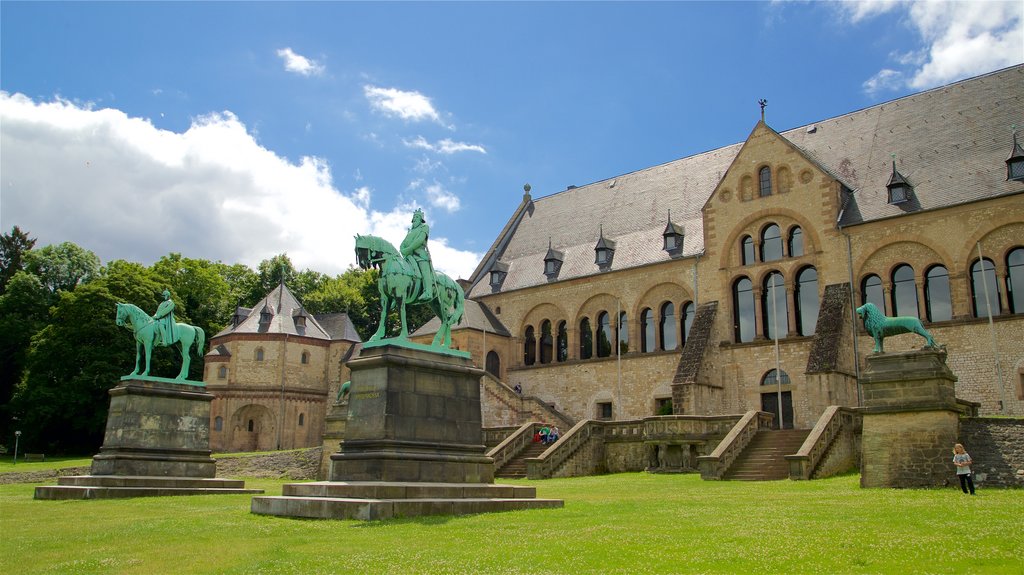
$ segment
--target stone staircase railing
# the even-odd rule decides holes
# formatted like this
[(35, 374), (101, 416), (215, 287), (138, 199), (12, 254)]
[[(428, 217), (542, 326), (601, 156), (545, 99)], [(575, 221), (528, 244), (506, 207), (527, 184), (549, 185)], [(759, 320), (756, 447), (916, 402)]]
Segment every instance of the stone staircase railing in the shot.
[(481, 378), (481, 391), (515, 416), (513, 421), (542, 421), (565, 428), (571, 427), (576, 423), (571, 418), (552, 407), (536, 396), (524, 396), (517, 393), (508, 385), (504, 382), (499, 380), (489, 373), (485, 373)]
[(774, 416), (770, 413), (752, 410), (745, 413), (711, 454), (697, 458), (702, 480), (721, 480), (729, 468), (746, 447), (757, 432), (762, 429), (770, 429)]
[(539, 457), (527, 459), (527, 475), (529, 479), (543, 479), (552, 477), (561, 465), (594, 437), (604, 436), (604, 422), (586, 419), (579, 422), (563, 435), (543, 453)]
[(862, 417), (860, 413), (854, 409), (838, 406), (829, 406), (823, 413), (797, 453), (785, 456), (790, 465), (790, 479), (797, 480), (805, 480), (810, 479), (819, 466), (830, 449), (843, 432), (850, 432), (860, 427)]
[(541, 428), (542, 424), (535, 422), (530, 422), (522, 425), (492, 449), (488, 451), (486, 455), (494, 460), (495, 469), (498, 470), (522, 451), (531, 444), (535, 433)]

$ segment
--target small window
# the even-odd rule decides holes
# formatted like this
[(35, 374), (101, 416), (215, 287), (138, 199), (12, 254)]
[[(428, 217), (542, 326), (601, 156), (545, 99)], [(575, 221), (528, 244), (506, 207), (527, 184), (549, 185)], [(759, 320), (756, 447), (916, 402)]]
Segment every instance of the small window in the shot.
[(761, 197), (766, 197), (772, 195), (771, 171), (769, 167), (765, 166), (760, 169), (759, 174), (759, 188)]
[(304, 413), (300, 413), (298, 417), (298, 426), (304, 426)]
[(798, 226), (794, 226), (790, 231), (790, 234), (788, 243), (789, 257), (799, 257), (804, 255), (804, 245), (802, 229)]
[(553, 355), (553, 345), (554, 343), (552, 331), (552, 325), (550, 320), (544, 320), (541, 325), (540, 350), (540, 364), (546, 364), (551, 363)]
[(214, 430), (217, 431), (222, 431), (223, 429), (223, 419), (221, 416), (217, 416), (214, 420)]
[(255, 353), (255, 361), (260, 362), (264, 361), (264, 352), (263, 348), (257, 348), (256, 352)]
[(568, 342), (567, 325), (565, 321), (561, 321), (558, 325), (557, 338), (556, 343), (557, 349), (557, 353), (556, 357), (558, 362), (564, 362), (568, 360)]
[(580, 323), (580, 344), (579, 355), (580, 359), (590, 359), (593, 355), (593, 332), (589, 318), (583, 318)]
[(618, 322), (616, 327), (619, 355), (627, 354), (629, 350), (628, 322), (627, 319), (627, 315), (625, 311), (620, 311)]
[(218, 376), (217, 374), (218, 379), (226, 379), (228, 373), (228, 369), (227, 367), (222, 365), (218, 369)]
[(861, 283), (861, 304), (872, 303), (881, 311), (885, 310), (884, 297), (884, 293), (881, 279), (878, 275), (872, 274), (865, 277)]
[(742, 238), (741, 243), (741, 253), (742, 265), (750, 265), (755, 263), (755, 256), (754, 243), (752, 237), (748, 235)]
[(309, 363), (310, 355), (308, 352), (304, 351), (301, 356), (301, 363), (303, 364), (307, 364)]
[(610, 402), (598, 402), (597, 405), (597, 419), (602, 420), (611, 420), (613, 416), (612, 403)]
[[(784, 385), (788, 385), (792, 383), (786, 371), (777, 371), (774, 369), (767, 371), (760, 385), (775, 385), (779, 384)], [(778, 377), (777, 374), (781, 374), (781, 377)]]
[(249, 419), (247, 424), (247, 428), (248, 432), (253, 432), (254, 430), (254, 420), (250, 419)]
[(641, 324), (640, 328), (641, 342), (641, 352), (648, 353), (655, 351), (656, 344), (655, 331), (655, 324), (653, 311), (649, 308), (645, 308), (641, 314)]
[(889, 181), (886, 186), (888, 190), (889, 204), (897, 204), (909, 201), (912, 190), (912, 186), (896, 169), (894, 160), (892, 166), (892, 173)]
[(524, 365), (530, 366), (536, 364), (536, 341), (535, 330), (533, 326), (527, 326), (524, 338)]
[(675, 350), (677, 346), (675, 308), (673, 302), (665, 302), (660, 308), (659, 333), (661, 340), (661, 349), (665, 351)]
[(974, 316), (979, 318), (1000, 315), (1001, 301), (998, 291), (994, 265), (992, 261), (987, 258), (983, 260), (976, 260), (971, 267), (971, 282)]
[(668, 397), (669, 398), (655, 398), (655, 415), (661, 416), (672, 415), (673, 413), (672, 398)]
[(598, 314), (597, 321), (598, 325), (597, 332), (597, 358), (610, 357), (612, 348), (613, 335), (610, 317), (607, 311), (603, 311)]

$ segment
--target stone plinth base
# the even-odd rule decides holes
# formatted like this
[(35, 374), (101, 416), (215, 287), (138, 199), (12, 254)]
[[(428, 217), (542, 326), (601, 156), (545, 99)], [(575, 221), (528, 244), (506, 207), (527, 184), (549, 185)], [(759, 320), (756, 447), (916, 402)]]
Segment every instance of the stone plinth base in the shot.
[(58, 486), (41, 486), (36, 488), (34, 498), (46, 500), (73, 499), (98, 499), (163, 496), (225, 494), (260, 494), (265, 492), (261, 489), (246, 489), (242, 480), (210, 478), (161, 477), (109, 476), (96, 476), (67, 476), (58, 478)]
[(875, 354), (867, 357), (867, 368), (861, 379), (864, 394), (861, 487), (935, 487), (947, 484), (955, 472), (951, 462), (953, 445), (957, 439), (959, 418), (954, 385), (957, 379), (945, 364), (945, 351), (927, 349), (912, 352)]
[(307, 518), (336, 519), (375, 520), (432, 515), (460, 515), (528, 509), (561, 508), (564, 504), (562, 500), (536, 498), (535, 488), (509, 485), (469, 483), (376, 482), (319, 482), (284, 485), (282, 497), (253, 497), (250, 510), (256, 514)]

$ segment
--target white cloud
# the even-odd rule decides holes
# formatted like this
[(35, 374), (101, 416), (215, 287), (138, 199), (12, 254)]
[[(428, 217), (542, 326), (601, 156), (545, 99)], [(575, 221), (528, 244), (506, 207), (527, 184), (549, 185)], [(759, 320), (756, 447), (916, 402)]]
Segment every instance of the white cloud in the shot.
[(365, 84), (364, 93), (372, 108), (388, 116), (396, 116), (404, 120), (418, 121), (425, 120), (430, 120), (441, 123), (441, 117), (428, 97), (415, 91), (409, 92), (391, 88), (382, 88)]
[[(37, 245), (71, 241), (93, 251), (103, 260), (122, 259), (148, 264), (173, 251), (187, 256), (255, 266), (262, 260), (286, 251), (298, 267), (336, 274), (354, 263), (354, 234), (377, 234), (399, 245), (413, 215), (411, 207), (402, 205), (386, 211), (372, 210), (369, 185), (346, 194), (334, 187), (330, 167), (323, 158), (305, 157), (295, 164), (258, 144), (242, 122), (229, 111), (197, 118), (183, 134), (159, 129), (146, 119), (132, 118), (117, 109), (93, 109), (65, 101), (38, 103), (23, 95), (0, 92), (0, 229), (18, 225), (39, 239)], [(436, 267), (454, 277), (470, 275), (480, 255), (448, 247), (443, 238), (430, 238)]]
[(404, 145), (408, 147), (422, 149), (442, 154), (449, 155), (459, 152), (470, 151), (486, 154), (486, 149), (482, 146), (475, 144), (469, 144), (462, 142), (456, 142), (449, 139), (443, 139), (433, 144), (428, 141), (422, 136), (418, 136), (411, 140), (403, 140)]
[(894, 11), (904, 14), (908, 25), (920, 39), (920, 47), (908, 53), (893, 55), (894, 63), (904, 66), (902, 70), (884, 69), (863, 84), (866, 92), (870, 93), (907, 87), (919, 90), (933, 87), (1024, 62), (1024, 2), (983, 0), (965, 1), (926, 1), (900, 2), (892, 0), (873, 0), (860, 2), (843, 2), (834, 4), (854, 23), (860, 23), (867, 19)]
[(277, 54), (284, 62), (286, 71), (296, 73), (305, 76), (316, 76), (320, 75), (325, 71), (325, 67), (316, 61), (305, 57), (293, 51), (290, 47), (277, 50)]
[(441, 208), (450, 213), (460, 210), (460, 200), (458, 196), (444, 188), (440, 183), (435, 182), (425, 187), (429, 203), (433, 206)]

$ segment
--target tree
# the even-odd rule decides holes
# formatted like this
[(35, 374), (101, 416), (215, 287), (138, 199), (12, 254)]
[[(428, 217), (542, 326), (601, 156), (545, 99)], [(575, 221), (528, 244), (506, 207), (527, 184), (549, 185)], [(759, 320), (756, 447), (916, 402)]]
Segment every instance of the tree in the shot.
[(58, 245), (49, 245), (39, 249), (30, 251), (25, 255), (26, 269), (39, 277), (43, 284), (53, 295), (61, 291), (72, 291), (79, 283), (87, 282), (97, 275), (100, 269), (100, 260), (94, 253), (70, 242), (64, 242)]
[(45, 326), (48, 316), (48, 294), (37, 277), (24, 271), (19, 271), (12, 277), (7, 286), (7, 290), (0, 297), (0, 443), (5, 442), (13, 432), (10, 408), (10, 404), (16, 385), (22, 378), (32, 337)]
[(27, 232), (23, 232), (16, 224), (9, 234), (0, 235), (0, 294), (4, 293), (9, 282), (17, 272), (24, 269), (24, 257), (35, 245), (37, 239), (29, 237)]
[(195, 324), (204, 329), (208, 337), (218, 332), (225, 326), (233, 311), (236, 302), (231, 299), (231, 287), (221, 272), (222, 264), (200, 259), (184, 258), (179, 253), (172, 253), (163, 257), (150, 268), (176, 295), (176, 314), (186, 312)]

